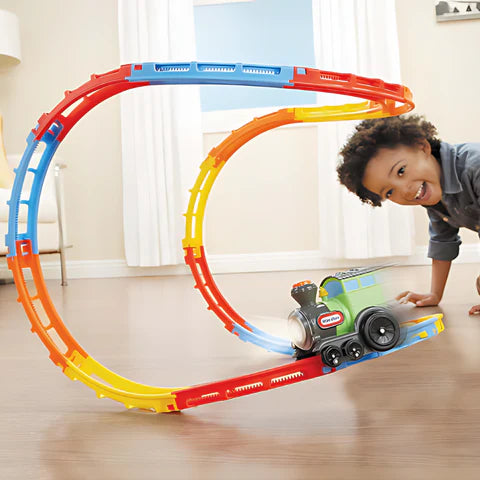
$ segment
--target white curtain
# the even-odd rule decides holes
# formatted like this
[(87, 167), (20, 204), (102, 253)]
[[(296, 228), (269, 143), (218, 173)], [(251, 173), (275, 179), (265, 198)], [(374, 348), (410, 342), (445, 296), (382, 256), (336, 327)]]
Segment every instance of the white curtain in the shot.
[[(320, 220), (322, 227), (320, 233), (320, 248), (325, 257), (358, 259), (391, 256), (412, 255), (414, 230), (413, 213), (410, 208), (402, 207), (386, 201), (381, 208), (373, 208), (364, 204), (337, 182), (336, 169), (339, 158), (338, 153), (358, 122), (349, 121), (322, 124), (318, 125), (318, 160)], [(317, 68), (383, 79), (388, 82), (401, 83), (399, 53), (395, 11), (395, 0), (312, 0), (316, 64)], [(318, 104), (336, 104), (362, 101), (355, 98), (318, 94)]]
[[(155, 266), (177, 264), (184, 262), (181, 242), (184, 232), (184, 216), (189, 194), (202, 159), (201, 111), (198, 86), (154, 86), (138, 88), (121, 94), (121, 117), (124, 211), (124, 235), (127, 264), (131, 266)], [(118, 0), (119, 38), (121, 63), (148, 62), (182, 62), (196, 60), (195, 37), (192, 0)]]

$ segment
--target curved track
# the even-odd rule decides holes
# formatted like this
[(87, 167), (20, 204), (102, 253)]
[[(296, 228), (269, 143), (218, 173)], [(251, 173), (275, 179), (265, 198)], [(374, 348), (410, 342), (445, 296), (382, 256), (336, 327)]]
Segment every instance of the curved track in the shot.
[[(74, 125), (89, 111), (103, 101), (125, 90), (150, 85), (175, 84), (226, 84), (321, 91), (358, 97), (367, 101), (336, 107), (317, 107), (301, 109), (286, 109), (254, 121), (238, 130), (209, 155), (203, 164), (200, 176), (192, 191), (192, 200), (187, 212), (187, 229), (184, 244), (186, 259), (192, 270), (200, 290), (209, 304), (229, 329), (244, 339), (273, 350), (290, 353), (285, 340), (275, 338), (249, 325), (229, 306), (214, 283), (205, 259), (202, 241), (202, 221), (207, 197), (212, 185), (222, 166), (241, 145), (262, 132), (288, 123), (370, 118), (398, 115), (413, 109), (413, 102), (408, 88), (374, 79), (299, 67), (286, 67), (192, 62), (179, 64), (155, 63), (142, 63), (127, 65), (101, 75), (92, 75), (89, 81), (75, 90), (65, 92), (65, 98), (49, 113), (43, 114), (27, 139), (27, 146), (18, 168), (9, 204), (9, 223), (6, 237), (8, 265), (13, 274), (19, 297), (32, 326), (32, 332), (36, 333), (49, 351), (51, 360), (72, 380), (80, 380), (95, 391), (99, 398), (109, 397), (124, 404), (128, 408), (141, 408), (163, 413), (292, 383), (328, 373), (319, 359), (315, 357), (267, 371), (205, 386), (177, 388), (164, 388), (145, 385), (126, 379), (107, 369), (87, 353), (70, 334), (55, 308), (45, 285), (38, 254), (37, 221), (40, 196), (47, 169), (59, 145)], [(18, 232), (18, 216), (21, 205), (28, 210), (26, 231)], [(30, 165), (32, 154), (41, 142), (45, 147), (38, 165)], [(435, 316), (436, 328), (423, 336), (427, 338), (440, 331), (441, 318)], [(30, 193), (23, 192), (25, 177), (33, 175)], [(25, 280), (25, 270), (33, 276), (33, 286), (28, 286)], [(422, 327), (423, 332), (433, 322), (430, 317)]]

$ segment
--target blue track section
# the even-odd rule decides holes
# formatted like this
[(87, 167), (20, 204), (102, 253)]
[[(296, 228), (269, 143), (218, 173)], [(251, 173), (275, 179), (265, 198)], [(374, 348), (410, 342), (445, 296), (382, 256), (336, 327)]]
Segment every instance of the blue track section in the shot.
[[(404, 327), (401, 327), (401, 334), (398, 346), (385, 352), (370, 352), (360, 359), (360, 360), (342, 363), (337, 369), (338, 370), (357, 364), (361, 362), (386, 355), (410, 346), (438, 334), (437, 328), (435, 324), (439, 317), (438, 315), (434, 315), (420, 323)], [(288, 355), (293, 355), (293, 349), (289, 341), (282, 338), (271, 335), (249, 324), (247, 324), (252, 330), (251, 332), (237, 324), (231, 333), (237, 334), (241, 340), (255, 344), (267, 350)], [(332, 370), (330, 367), (324, 367), (324, 373), (328, 373)], [(422, 338), (419, 334), (423, 332), (427, 334)]]
[[(15, 170), (15, 179), (10, 199), (8, 202), (9, 208), (8, 231), (5, 237), (7, 246), (9, 250), (8, 257), (17, 256), (16, 247), (16, 241), (28, 239), (31, 240), (32, 250), (32, 254), (38, 254), (38, 237), (37, 233), (38, 217), (38, 212), (41, 192), (46, 174), (52, 158), (56, 151), (60, 142), (56, 138), (61, 130), (63, 125), (55, 123), (50, 128), (40, 140), (35, 140), (35, 136), (32, 131), (27, 138), (27, 146), (18, 167)], [(26, 232), (18, 233), (18, 218), (21, 203), (28, 206), (27, 228)], [(29, 167), (34, 152), (41, 140), (42, 141), (47, 145), (38, 164), (34, 169)], [(21, 199), (22, 191), (25, 178), (28, 172), (34, 175), (30, 192), (29, 198)]]
[(148, 82), (152, 85), (163, 84), (201, 84), (234, 85), (253, 86), (281, 88), (292, 83), (295, 68), (291, 66), (280, 66), (250, 65), (238, 63), (229, 64), (192, 62), (188, 63), (149, 63), (132, 64), (131, 75), (126, 80), (133, 82)]
[(241, 340), (255, 344), (269, 351), (275, 352), (292, 356), (294, 351), (289, 340), (278, 337), (276, 337), (261, 330), (247, 323), (247, 324), (253, 331), (249, 331), (237, 323), (232, 332), (237, 335)]
[[(441, 317), (437, 314), (417, 324), (401, 328), (401, 335), (398, 346), (390, 350), (383, 352), (372, 352), (362, 357), (360, 360), (343, 363), (335, 369), (340, 370), (359, 363), (365, 361), (384, 356), (408, 347), (437, 335), (439, 333), (435, 322)], [(329, 373), (332, 369), (328, 366), (323, 368), (324, 373)], [(427, 335), (420, 336), (423, 331)]]

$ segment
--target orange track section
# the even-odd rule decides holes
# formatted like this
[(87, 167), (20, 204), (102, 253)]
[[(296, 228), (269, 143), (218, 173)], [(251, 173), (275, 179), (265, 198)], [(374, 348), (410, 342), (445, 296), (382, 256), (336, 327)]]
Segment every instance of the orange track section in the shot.
[[(16, 242), (17, 255), (12, 257), (8, 257), (8, 265), (12, 272), (19, 294), (19, 300), (22, 304), (32, 325), (32, 332), (38, 334), (41, 340), (50, 352), (50, 359), (64, 370), (67, 366), (66, 358), (72, 357), (76, 351), (85, 357), (89, 356), (76, 341), (65, 326), (62, 321), (51, 300), (46, 287), (42, 271), (38, 254), (32, 254), (31, 240), (20, 240)], [(29, 292), (23, 273), (24, 268), (30, 269), (32, 274), (36, 291), (33, 295)], [(63, 343), (67, 348), (66, 352), (60, 352), (58, 347), (47, 332), (52, 329), (56, 332)], [(48, 323), (43, 324), (34, 305), (38, 299), (41, 303), (48, 317)]]
[(276, 112), (257, 118), (238, 129), (233, 131), (224, 141), (210, 151), (208, 154), (216, 159), (215, 166), (218, 166), (221, 162), (225, 162), (243, 145), (255, 137), (269, 130), (285, 125), (295, 123), (301, 123), (301, 121), (295, 119), (295, 114), (294, 109), (283, 109)]

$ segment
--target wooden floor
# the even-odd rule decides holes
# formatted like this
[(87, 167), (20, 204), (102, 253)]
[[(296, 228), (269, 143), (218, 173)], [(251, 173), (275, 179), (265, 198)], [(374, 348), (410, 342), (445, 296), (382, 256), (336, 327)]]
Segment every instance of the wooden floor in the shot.
[[(480, 479), (480, 317), (468, 317), (468, 309), (479, 300), (473, 283), (478, 273), (476, 266), (454, 265), (442, 307), (446, 330), (439, 336), (380, 359), (366, 362), (331, 375), (262, 393), (170, 414), (155, 414), (129, 410), (109, 399), (99, 400), (86, 385), (70, 381), (49, 359), (46, 349), (30, 331), (26, 315), (16, 300), (15, 285), (0, 286), (0, 376), (0, 479), (72, 480), (89, 479), (299, 479)], [(185, 386), (251, 373), (285, 363), (285, 357), (242, 342), (226, 331), (213, 313), (206, 310), (202, 296), (194, 289), (192, 277), (73, 280), (63, 289), (56, 280), (47, 283), (57, 309), (72, 333), (89, 354), (116, 372), (139, 382), (162, 386)], [(308, 272), (226, 275), (216, 277), (220, 289), (237, 311), (254, 324), (284, 336), (286, 318), (295, 305), (289, 294), (291, 285), (308, 277), (319, 282), (328, 272)], [(391, 282), (396, 290), (429, 288), (428, 267), (398, 267), (391, 270)], [(405, 306), (402, 313), (415, 319), (440, 308), (421, 309)]]

